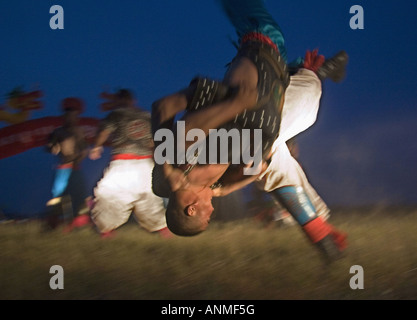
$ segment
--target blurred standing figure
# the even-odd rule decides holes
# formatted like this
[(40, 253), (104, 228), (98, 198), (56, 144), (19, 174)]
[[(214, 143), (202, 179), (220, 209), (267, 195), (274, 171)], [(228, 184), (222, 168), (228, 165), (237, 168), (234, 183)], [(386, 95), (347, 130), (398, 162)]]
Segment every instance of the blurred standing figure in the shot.
[(154, 166), (153, 155), (153, 140), (151, 132), (150, 115), (149, 113), (137, 107), (133, 94), (129, 90), (121, 89), (114, 95), (102, 93), (102, 97), (112, 98), (111, 111), (101, 122), (95, 144), (91, 150), (89, 157), (93, 160), (100, 158), (103, 151), (103, 146), (111, 137), (111, 160), (104, 172), (103, 178), (98, 182), (94, 190), (94, 207), (92, 211), (92, 220), (103, 237), (107, 237), (114, 230), (127, 222), (132, 212), (139, 225), (150, 232), (158, 232), (163, 236), (171, 235), (166, 227), (164, 200), (154, 194), (151, 187), (152, 171)]
[[(60, 157), (60, 162), (56, 169), (52, 189), (52, 199), (48, 201), (47, 206), (51, 206), (56, 208), (56, 206), (72, 206), (72, 222), (67, 227), (66, 231), (71, 231), (74, 226), (81, 226), (89, 223), (88, 209), (86, 203), (88, 195), (83, 174), (81, 170), (81, 163), (88, 154), (88, 144), (85, 139), (85, 135), (82, 129), (79, 125), (79, 116), (84, 110), (84, 102), (78, 98), (71, 97), (63, 100), (61, 104), (63, 115), (63, 125), (52, 132), (48, 138), (47, 147), (49, 152)], [(59, 222), (57, 214), (50, 216), (48, 220), (50, 227), (56, 227)]]

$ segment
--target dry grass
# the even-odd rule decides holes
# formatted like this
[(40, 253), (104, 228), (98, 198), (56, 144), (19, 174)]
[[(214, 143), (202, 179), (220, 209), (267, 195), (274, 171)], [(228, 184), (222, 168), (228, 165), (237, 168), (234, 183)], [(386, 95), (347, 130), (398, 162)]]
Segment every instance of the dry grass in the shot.
[[(148, 233), (131, 223), (121, 227), (113, 239), (100, 239), (92, 229), (83, 229), (66, 235), (59, 229), (50, 233), (42, 233), (39, 222), (0, 225), (0, 299), (125, 299), (158, 300), (172, 299), (181, 300), (324, 300), (417, 299), (417, 210), (405, 209), (401, 212), (387, 212), (381, 209), (370, 212), (353, 211), (333, 213), (330, 222), (349, 234), (349, 247), (345, 257), (329, 266), (324, 265), (316, 251), (305, 238), (298, 227), (263, 229), (251, 220), (243, 220), (235, 222), (213, 223), (208, 231), (196, 237), (163, 239), (157, 235)], [(361, 265), (364, 269), (365, 290), (352, 290), (348, 283), (352, 276), (349, 272), (351, 265)], [(51, 265), (61, 265), (64, 269), (64, 290), (52, 290), (49, 286)]]

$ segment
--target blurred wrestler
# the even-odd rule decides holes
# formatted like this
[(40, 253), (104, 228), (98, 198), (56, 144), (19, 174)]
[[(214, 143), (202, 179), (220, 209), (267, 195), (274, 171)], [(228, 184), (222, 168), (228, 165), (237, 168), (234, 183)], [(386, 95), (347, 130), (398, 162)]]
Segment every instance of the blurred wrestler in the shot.
[(103, 178), (98, 182), (94, 190), (94, 206), (92, 210), (92, 220), (103, 237), (109, 236), (113, 230), (126, 223), (133, 212), (135, 218), (141, 227), (150, 232), (158, 232), (163, 236), (169, 236), (170, 233), (166, 226), (164, 200), (152, 193), (151, 180), (152, 170), (154, 165), (153, 156), (153, 143), (151, 131), (150, 114), (136, 106), (134, 96), (129, 90), (121, 89), (116, 93), (116, 103), (110, 113), (102, 120), (94, 147), (90, 151), (90, 159), (95, 160), (101, 157), (104, 143), (111, 139), (111, 160), (104, 172)]
[[(239, 36), (240, 47), (237, 55), (232, 62), (221, 85), (205, 79), (190, 84), (189, 91), (185, 90), (156, 103), (153, 110), (159, 117), (161, 126), (173, 124), (172, 110), (186, 109), (188, 113), (184, 118), (188, 127), (204, 128), (205, 133), (212, 128), (225, 127), (224, 123), (230, 124), (229, 110), (235, 115), (232, 127), (262, 129), (262, 154), (264, 159), (269, 161), (272, 146), (277, 144), (283, 110), (285, 91), (290, 83), (283, 37), (280, 29), (265, 9), (261, 1), (223, 1), (222, 3)], [(205, 166), (187, 165), (173, 166), (165, 165), (165, 174), (169, 179), (172, 190), (167, 210), (167, 222), (172, 232), (181, 235), (192, 235), (200, 233), (207, 227), (212, 211), (211, 200), (212, 196), (222, 196), (242, 187), (255, 180), (257, 176), (247, 177), (235, 182), (231, 179), (220, 188), (218, 183), (220, 176), (224, 184), (228, 172), (232, 171), (228, 165), (210, 164), (210, 170)], [(298, 106), (287, 108), (297, 110), (305, 108), (316, 112), (321, 95), (321, 83), (318, 90), (315, 84), (326, 77), (335, 78), (344, 66), (346, 58), (343, 52), (325, 62), (323, 57), (311, 52), (306, 55), (303, 65), (291, 79), (299, 79), (294, 86), (295, 94), (293, 103)], [(312, 230), (327, 229), (319, 235), (309, 238), (320, 247), (321, 235), (327, 236), (331, 229), (324, 219), (318, 219), (317, 209), (313, 208), (316, 215), (309, 216), (315, 223), (313, 228), (302, 228), (308, 235)], [(273, 195), (279, 199), (291, 214), (295, 215), (300, 206), (290, 208), (294, 201), (285, 203), (286, 198), (278, 195), (285, 189), (277, 188)], [(216, 97), (222, 89), (222, 84), (234, 89), (237, 94), (229, 93), (228, 99), (226, 94), (216, 102)], [(312, 200), (324, 203), (307, 182), (301, 186), (295, 185), (296, 191), (303, 187), (311, 190)], [(303, 87), (312, 83), (312, 94), (299, 95), (304, 91)], [(343, 245), (333, 242), (337, 252), (343, 250)], [(213, 125), (217, 117), (224, 117), (219, 126)], [(295, 127), (311, 126), (309, 117), (303, 124)], [(248, 99), (240, 99), (241, 105), (236, 101), (243, 92)], [(291, 137), (291, 131), (295, 126), (288, 126), (287, 136)], [(300, 192), (297, 196), (305, 200), (306, 196)], [(252, 91), (256, 89), (256, 102), (253, 98)], [(298, 183), (305, 178), (297, 177)], [(297, 220), (300, 224), (310, 222)], [(285, 167), (281, 167), (281, 172), (286, 171)], [(212, 93), (210, 87), (217, 89)], [(291, 113), (285, 117), (290, 120)], [(342, 68), (333, 69), (335, 65)], [(286, 141), (284, 135), (280, 140)], [(211, 102), (213, 105), (205, 109)], [(212, 113), (204, 113), (211, 109)], [(323, 210), (328, 210), (324, 205)]]
[[(82, 100), (78, 98), (71, 97), (63, 100), (61, 104), (63, 115), (63, 125), (52, 132), (48, 139), (47, 146), (47, 150), (53, 154), (59, 156), (60, 162), (56, 169), (52, 189), (52, 199), (48, 201), (47, 206), (57, 207), (57, 205), (72, 207), (72, 222), (66, 226), (66, 231), (71, 231), (74, 226), (82, 226), (89, 223), (88, 208), (87, 206), (88, 192), (86, 188), (84, 176), (81, 169), (81, 163), (88, 154), (88, 146), (83, 129), (79, 125), (79, 115), (84, 111), (84, 104)], [(51, 215), (49, 221), (52, 228), (58, 223), (56, 215)]]

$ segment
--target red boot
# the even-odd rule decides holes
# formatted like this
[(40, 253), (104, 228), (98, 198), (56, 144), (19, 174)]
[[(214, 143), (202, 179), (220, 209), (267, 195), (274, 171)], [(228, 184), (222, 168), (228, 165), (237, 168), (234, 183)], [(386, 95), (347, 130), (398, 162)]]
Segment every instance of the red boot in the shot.
[(331, 225), (325, 221), (320, 217), (318, 217), (303, 226), (303, 230), (309, 238), (316, 246), (323, 255), (328, 262), (332, 261), (337, 260), (342, 257), (342, 253), (347, 247), (347, 234), (336, 229)]

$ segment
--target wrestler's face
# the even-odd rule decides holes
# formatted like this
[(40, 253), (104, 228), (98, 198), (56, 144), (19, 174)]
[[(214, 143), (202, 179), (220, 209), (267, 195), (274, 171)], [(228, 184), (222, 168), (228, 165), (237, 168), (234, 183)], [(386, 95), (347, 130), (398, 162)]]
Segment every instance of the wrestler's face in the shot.
[(214, 209), (212, 205), (212, 201), (213, 193), (210, 188), (205, 188), (200, 191), (195, 192), (188, 190), (180, 190), (177, 194), (177, 199), (186, 214), (190, 216), (196, 217), (200, 222), (202, 230), (205, 230), (208, 226), (210, 219)]
[(202, 228), (202, 230), (205, 230), (208, 226), (214, 209), (212, 205), (211, 199), (200, 199), (197, 203), (192, 206), (191, 205), (188, 209), (188, 214), (193, 214), (193, 211), (195, 216), (199, 218)]

